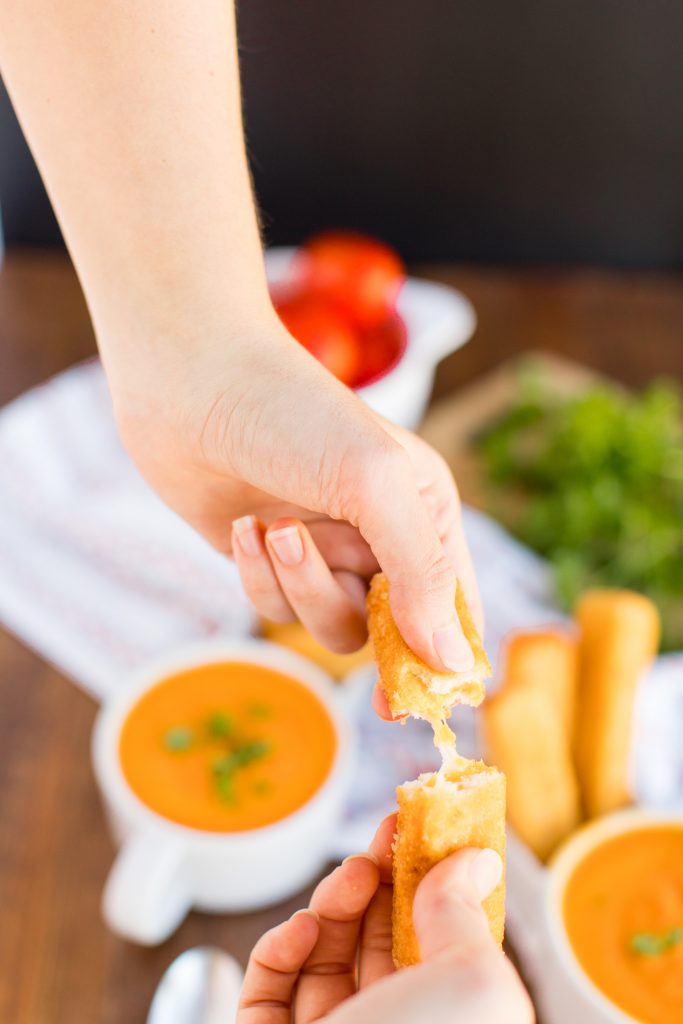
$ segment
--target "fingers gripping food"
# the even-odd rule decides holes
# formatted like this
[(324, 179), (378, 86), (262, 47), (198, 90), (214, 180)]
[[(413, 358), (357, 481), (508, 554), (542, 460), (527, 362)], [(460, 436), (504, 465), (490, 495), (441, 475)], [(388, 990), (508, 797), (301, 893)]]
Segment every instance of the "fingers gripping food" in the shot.
[(544, 632), (514, 633), (506, 643), (502, 663), (502, 678), (497, 692), (486, 701), (482, 709), (486, 746), (490, 758), (505, 774), (507, 781), (507, 817), (518, 835), (544, 861), (574, 828), (580, 820), (580, 801), (576, 775), (572, 759), (570, 723), (573, 717), (577, 641), (571, 634), (548, 630)]
[(580, 630), (578, 703), (575, 733), (575, 756), (582, 795), (587, 815), (593, 817), (616, 809), (630, 802), (627, 784), (634, 698), (639, 678), (656, 653), (660, 634), (659, 616), (653, 603), (644, 596), (626, 590), (595, 590), (587, 592), (578, 603), (575, 614)]
[[(401, 967), (420, 962), (420, 952), (412, 921), (413, 900), (419, 882), (433, 866), (458, 849), (469, 846), (495, 849), (504, 860), (505, 850), (505, 776), (484, 763), (464, 760), (462, 769), (421, 775), (416, 781), (399, 786), (397, 792), (399, 808), (394, 852), (393, 955), (396, 966)], [(503, 941), (505, 882), (502, 880), (483, 904), (493, 936), (499, 944)]]
[[(388, 582), (382, 574), (373, 579), (368, 598), (369, 628), (383, 690), (393, 714), (409, 714), (429, 721), (435, 732), (435, 742), (443, 754), (442, 770), (424, 775), (397, 788), (399, 809), (394, 854), (393, 957), (399, 967), (419, 962), (420, 952), (412, 921), (413, 900), (419, 882), (434, 865), (455, 851), (469, 845), (492, 848), (505, 858), (505, 777), (497, 770), (459, 756), (455, 749), (455, 739), (445, 722), (456, 702), (477, 706), (484, 697), (483, 681), (491, 670), (459, 584), (455, 600), (458, 617), (476, 658), (474, 668), (468, 673), (436, 673), (412, 652), (401, 637), (390, 611)], [(505, 887), (503, 879), (484, 904), (494, 938), (502, 943)]]

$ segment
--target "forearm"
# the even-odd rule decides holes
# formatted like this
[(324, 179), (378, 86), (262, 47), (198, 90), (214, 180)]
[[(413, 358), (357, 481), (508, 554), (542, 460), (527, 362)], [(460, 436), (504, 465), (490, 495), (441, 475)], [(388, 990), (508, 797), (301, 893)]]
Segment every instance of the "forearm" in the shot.
[(0, 67), (55, 208), (87, 297), (103, 355), (115, 374), (120, 358), (164, 341), (191, 347), (269, 314), (259, 238), (243, 141), (233, 3), (223, 0), (0, 0)]

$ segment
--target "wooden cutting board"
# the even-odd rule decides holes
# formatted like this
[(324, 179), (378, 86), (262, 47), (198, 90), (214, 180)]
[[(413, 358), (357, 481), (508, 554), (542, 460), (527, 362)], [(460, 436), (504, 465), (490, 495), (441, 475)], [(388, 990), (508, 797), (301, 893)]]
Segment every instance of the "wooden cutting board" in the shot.
[[(520, 368), (531, 359), (555, 391), (562, 396), (575, 394), (597, 383), (606, 383), (608, 379), (587, 367), (551, 353), (540, 351), (531, 351), (504, 362), (497, 368), (466, 387), (447, 396), (431, 407), (419, 431), (420, 435), (442, 454), (453, 472), (463, 501), (478, 508), (486, 508), (486, 490), (479, 460), (472, 442), (476, 436), (502, 416), (514, 400), (518, 387)], [(615, 382), (609, 381), (610, 386), (619, 387)]]

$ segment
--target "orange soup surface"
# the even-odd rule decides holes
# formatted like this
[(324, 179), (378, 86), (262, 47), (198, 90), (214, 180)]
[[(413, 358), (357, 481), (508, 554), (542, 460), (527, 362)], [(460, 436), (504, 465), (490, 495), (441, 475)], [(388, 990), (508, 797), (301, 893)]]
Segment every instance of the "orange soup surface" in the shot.
[(589, 852), (576, 868), (565, 890), (563, 912), (569, 939), (576, 956), (586, 973), (603, 993), (626, 1013), (644, 1024), (672, 1024), (683, 1021), (683, 824), (639, 829), (612, 838)]
[(253, 664), (230, 662), (195, 667), (163, 680), (145, 693), (131, 709), (120, 732), (119, 753), (123, 773), (135, 794), (155, 812), (181, 825), (212, 832), (235, 832), (262, 827), (286, 817), (307, 802), (321, 786), (330, 772), (336, 749), (336, 734), (331, 718), (322, 703), (304, 685), (276, 671)]

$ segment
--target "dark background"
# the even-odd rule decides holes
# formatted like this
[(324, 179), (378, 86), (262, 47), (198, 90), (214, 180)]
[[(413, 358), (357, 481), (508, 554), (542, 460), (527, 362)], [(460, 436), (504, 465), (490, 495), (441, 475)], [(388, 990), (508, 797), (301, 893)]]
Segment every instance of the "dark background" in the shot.
[[(679, 0), (356, 0), (243, 0), (239, 11), (247, 137), (268, 242), (289, 244), (326, 225), (348, 225), (378, 234), (396, 245), (409, 260), (456, 260), (522, 263), (588, 263), (620, 266), (671, 267), (683, 266), (683, 3)], [(59, 243), (59, 233), (4, 93), (0, 97), (0, 197), (8, 243)]]

